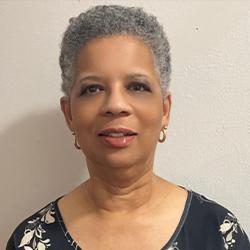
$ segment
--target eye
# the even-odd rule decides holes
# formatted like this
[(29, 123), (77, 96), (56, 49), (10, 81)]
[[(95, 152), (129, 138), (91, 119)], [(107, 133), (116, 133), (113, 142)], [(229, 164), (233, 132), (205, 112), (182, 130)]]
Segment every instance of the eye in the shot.
[(99, 85), (97, 84), (91, 84), (93, 85), (90, 85), (86, 87), (81, 90), (81, 95), (90, 95), (95, 93), (99, 91), (96, 91), (98, 88), (99, 90), (103, 88)]
[(150, 87), (146, 84), (144, 83), (134, 82), (129, 86), (137, 92), (147, 91), (151, 92)]

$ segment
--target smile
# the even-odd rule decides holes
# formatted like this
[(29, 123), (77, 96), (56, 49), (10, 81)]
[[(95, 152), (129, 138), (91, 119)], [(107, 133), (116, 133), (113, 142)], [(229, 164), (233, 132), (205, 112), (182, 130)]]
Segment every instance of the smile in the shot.
[(120, 148), (128, 147), (134, 140), (138, 134), (136, 133), (133, 129), (120, 126), (118, 127), (111, 127), (104, 129), (98, 133), (98, 135), (100, 138), (102, 143), (107, 146), (111, 147)]

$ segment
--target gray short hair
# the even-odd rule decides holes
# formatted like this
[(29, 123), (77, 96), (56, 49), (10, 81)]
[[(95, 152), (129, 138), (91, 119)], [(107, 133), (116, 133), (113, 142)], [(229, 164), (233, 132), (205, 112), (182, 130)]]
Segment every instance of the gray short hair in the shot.
[(160, 81), (160, 85), (163, 96), (165, 95), (168, 90), (170, 81), (171, 67), (170, 47), (162, 25), (158, 22), (156, 17), (147, 13), (140, 7), (128, 7), (117, 5), (96, 5), (74, 18), (70, 18), (69, 22), (70, 22), (63, 36), (61, 47), (60, 62), (62, 82), (61, 89), (67, 97), (70, 95), (70, 91), (74, 84), (74, 65), (76, 56), (80, 48), (92, 39), (100, 37), (125, 34), (135, 36), (149, 46), (152, 52), (154, 58), (155, 68)]

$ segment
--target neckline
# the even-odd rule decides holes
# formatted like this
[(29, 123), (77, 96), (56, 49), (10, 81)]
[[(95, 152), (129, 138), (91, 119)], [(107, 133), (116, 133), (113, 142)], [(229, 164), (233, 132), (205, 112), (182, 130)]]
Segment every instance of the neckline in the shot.
[[(167, 250), (174, 243), (178, 236), (181, 231), (182, 228), (185, 223), (189, 210), (191, 203), (193, 194), (193, 190), (183, 187), (185, 186), (177, 185), (180, 187), (186, 190), (188, 194), (187, 197), (182, 215), (174, 232), (170, 238), (166, 243), (160, 250)], [(53, 202), (55, 210), (55, 214), (58, 220), (61, 229), (68, 242), (71, 246), (73, 248), (76, 250), (85, 250), (80, 247), (70, 234), (67, 229), (65, 224), (64, 223), (62, 215), (58, 206), (58, 201), (65, 196), (63, 195), (54, 200)]]
[(174, 232), (170, 238), (166, 243), (160, 250), (167, 250), (172, 246), (179, 235), (184, 224), (185, 224), (186, 220), (188, 214), (192, 199), (193, 193), (194, 192), (190, 189), (183, 187), (185, 186), (177, 185), (180, 187), (186, 190), (188, 194), (185, 204), (184, 209), (178, 224)]

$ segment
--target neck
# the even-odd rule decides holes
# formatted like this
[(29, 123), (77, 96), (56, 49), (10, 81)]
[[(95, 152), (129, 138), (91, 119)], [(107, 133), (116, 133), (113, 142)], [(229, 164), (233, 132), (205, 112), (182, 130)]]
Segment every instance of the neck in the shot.
[(131, 214), (136, 211), (141, 211), (145, 209), (149, 206), (150, 201), (152, 200), (156, 184), (157, 177), (153, 174), (152, 167), (146, 172), (136, 177), (130, 178), (125, 178), (121, 180), (122, 173), (119, 173), (120, 178), (118, 181), (113, 179), (113, 181), (108, 180), (102, 176), (90, 175), (90, 179), (86, 182), (88, 195), (92, 204), (97, 212), (102, 215), (117, 214)]

